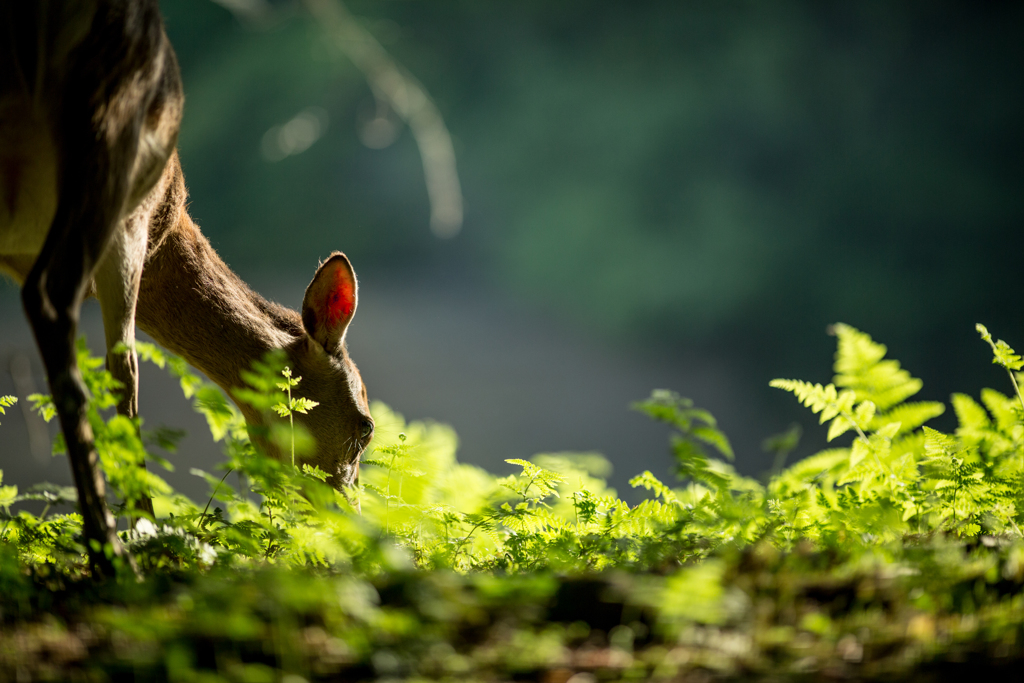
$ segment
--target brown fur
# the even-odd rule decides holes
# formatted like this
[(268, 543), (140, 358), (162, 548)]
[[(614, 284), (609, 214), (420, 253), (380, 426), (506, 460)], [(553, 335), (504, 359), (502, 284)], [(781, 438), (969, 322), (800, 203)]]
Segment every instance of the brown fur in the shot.
[[(370, 435), (362, 435), (370, 421), (364, 386), (343, 344), (329, 352), (307, 333), (299, 313), (268, 301), (254, 292), (223, 263), (185, 211), (186, 192), (177, 156), (170, 161), (164, 177), (163, 199), (150, 222), (148, 246), (136, 313), (137, 325), (165, 347), (185, 358), (233, 396), (233, 389), (243, 385), (240, 373), (271, 349), (286, 350), (295, 375), (304, 378), (296, 392), (321, 404), (308, 415), (299, 417), (315, 438), (317, 452), (306, 461), (324, 468), (337, 488), (352, 484), (357, 474), (357, 460)], [(239, 403), (250, 425), (263, 426), (266, 417)], [(273, 446), (257, 436), (262, 448), (277, 457), (283, 457)], [(331, 259), (348, 259), (336, 252)], [(169, 321), (188, 321), (188, 324), (169, 324)]]
[[(268, 302), (250, 290), (219, 258), (185, 211), (186, 191), (175, 148), (184, 99), (176, 59), (162, 27), (156, 0), (77, 0), (73, 2), (0, 2), (0, 269), (23, 284), (22, 299), (39, 346), (62, 427), (77, 488), (86, 539), (109, 545), (115, 556), (123, 554), (104, 497), (104, 483), (97, 470), (91, 430), (84, 414), (85, 390), (75, 361), (74, 343), (81, 301), (89, 292), (97, 295), (103, 312), (108, 368), (126, 387), (118, 411), (133, 417), (137, 412), (138, 363), (133, 349), (136, 323), (159, 342), (188, 360), (233, 396), (242, 371), (271, 348), (286, 351), (295, 374), (304, 377), (299, 392), (321, 404), (302, 420), (313, 434), (317, 451), (307, 460), (327, 471), (339, 489), (356, 480), (359, 456), (373, 432), (363, 384), (342, 343), (351, 314), (331, 331), (341, 343), (329, 352), (306, 332), (299, 314)], [(101, 550), (89, 550), (94, 570), (109, 575), (113, 565)], [(242, 409), (251, 426), (262, 426), (265, 418), (243, 404)], [(347, 258), (336, 252), (328, 261), (350, 269)], [(263, 438), (255, 442), (275, 457), (282, 456)]]

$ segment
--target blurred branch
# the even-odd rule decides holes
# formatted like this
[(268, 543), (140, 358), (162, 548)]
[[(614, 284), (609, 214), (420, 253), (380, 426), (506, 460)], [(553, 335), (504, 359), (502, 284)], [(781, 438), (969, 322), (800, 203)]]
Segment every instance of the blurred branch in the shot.
[(258, 22), (263, 20), (271, 14), (272, 9), (268, 0), (211, 0), (216, 4), (220, 5), (229, 11), (241, 20), (251, 22)]
[(364, 75), (378, 102), (385, 102), (408, 126), (420, 150), (431, 209), (431, 229), (438, 238), (451, 238), (461, 230), (463, 218), (463, 202), (452, 140), (438, 109), (421, 84), (410, 74), (395, 62), (375, 38), (359, 24), (340, 0), (304, 0), (304, 4), (321, 24), (337, 46)]

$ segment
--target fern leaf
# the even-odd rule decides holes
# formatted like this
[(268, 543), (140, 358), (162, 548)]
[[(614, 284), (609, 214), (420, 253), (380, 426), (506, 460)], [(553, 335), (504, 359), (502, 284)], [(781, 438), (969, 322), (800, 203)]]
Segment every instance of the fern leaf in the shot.
[(965, 394), (955, 393), (951, 398), (954, 410), (959, 422), (959, 428), (963, 430), (979, 431), (989, 429), (991, 425), (988, 415), (982, 406), (975, 402), (973, 398)]
[[(895, 374), (890, 368), (884, 368), (876, 374), (891, 377), (892, 385), (886, 388), (875, 391), (866, 397), (874, 402), (881, 409), (888, 410), (918, 393), (923, 386), (923, 382), (919, 379), (911, 377), (906, 371), (898, 368), (898, 363), (892, 361), (896, 368)], [(884, 386), (884, 380), (878, 380), (877, 383)], [(894, 373), (897, 377), (892, 377)]]
[(731, 460), (735, 457), (731, 445), (724, 433), (712, 426), (695, 426), (690, 430), (689, 434), (698, 439), (715, 447), (724, 455)]
[(1024, 361), (1004, 340), (998, 340), (994, 342), (991, 335), (985, 326), (980, 323), (976, 325), (976, 329), (980, 334), (983, 340), (989, 343), (993, 351), (993, 363), (1000, 365), (1010, 371), (1019, 371), (1024, 365)]
[(674, 425), (684, 432), (689, 432), (695, 422), (701, 422), (712, 427), (716, 426), (716, 421), (711, 413), (703, 409), (694, 407), (692, 399), (679, 396), (676, 392), (663, 389), (653, 390), (649, 399), (632, 404), (632, 408), (645, 413), (654, 419)]
[(783, 476), (790, 477), (807, 482), (835, 469), (849, 459), (849, 448), (823, 450), (792, 465), (785, 471)]
[(873, 341), (869, 335), (843, 323), (836, 323), (829, 331), (838, 338), (838, 347), (835, 359), (834, 370), (836, 374), (855, 375), (876, 364), (883, 359), (887, 351), (885, 346)]
[(886, 474), (885, 470), (872, 458), (866, 458), (861, 460), (855, 465), (848, 470), (837, 480), (836, 484), (841, 486), (848, 484), (868, 481)]
[(836, 386), (854, 391), (857, 402), (872, 401), (880, 411), (885, 411), (917, 393), (924, 384), (918, 379), (914, 378), (894, 360), (884, 359), (887, 347), (872, 340), (870, 336), (848, 325), (837, 323), (830, 330), (838, 339), (834, 368), (836, 375), (833, 380)]
[(634, 488), (641, 487), (653, 492), (657, 497), (661, 497), (665, 502), (674, 503), (677, 499), (673, 491), (666, 485), (659, 480), (648, 470), (630, 479), (628, 483)]
[(834, 384), (822, 385), (796, 380), (777, 379), (770, 382), (770, 386), (788, 391), (794, 394), (802, 404), (808, 407), (815, 413), (820, 413), (820, 424), (835, 419), (838, 424), (834, 423), (830, 428), (829, 435), (830, 440), (857, 426), (861, 418), (869, 420), (874, 411), (873, 407), (860, 406), (854, 411), (855, 393), (850, 390), (839, 392)]
[(0, 415), (5, 414), (5, 409), (14, 405), (18, 401), (17, 397), (9, 395), (0, 396)]
[(139, 359), (149, 362), (164, 370), (166, 364), (168, 355), (160, 348), (154, 344), (149, 342), (135, 341), (135, 348)]
[(981, 391), (981, 401), (995, 420), (999, 429), (1008, 434), (1015, 425), (1019, 423), (1019, 414), (1017, 406), (1014, 401), (997, 390), (986, 388)]
[(954, 436), (948, 435), (928, 427), (923, 427), (925, 438), (925, 453), (930, 457), (937, 457), (954, 455), (964, 450), (958, 438)]
[(508, 528), (518, 532), (525, 532), (532, 531), (534, 527), (534, 518), (536, 513), (530, 509), (526, 503), (520, 503), (513, 509), (508, 503), (504, 503), (496, 512), (494, 518)]
[(364, 458), (360, 460), (360, 465), (371, 465), (387, 469), (390, 463), (388, 461), (368, 458)]
[(384, 489), (369, 483), (364, 483), (363, 486), (364, 489), (373, 493), (385, 499), (390, 497)]
[(897, 405), (888, 411), (874, 416), (868, 427), (872, 431), (876, 431), (888, 424), (899, 422), (900, 426), (895, 434), (903, 434), (915, 430), (929, 420), (942, 415), (945, 411), (945, 405), (939, 402), (923, 401), (922, 402), (904, 403)]
[(37, 393), (28, 396), (28, 400), (32, 403), (32, 409), (36, 411), (47, 424), (56, 416), (56, 409), (51, 396)]
[(830, 442), (836, 438), (837, 438), (850, 430), (854, 429), (854, 423), (848, 419), (842, 416), (838, 416), (832, 421), (827, 434), (826, 440)]
[[(839, 413), (834, 409), (839, 397), (835, 385), (831, 384), (824, 386), (799, 380), (775, 379), (768, 384), (774, 388), (779, 388), (793, 393), (803, 405), (810, 408), (815, 413), (824, 413), (821, 419), (822, 423)], [(826, 410), (833, 410), (831, 417), (826, 417)]]

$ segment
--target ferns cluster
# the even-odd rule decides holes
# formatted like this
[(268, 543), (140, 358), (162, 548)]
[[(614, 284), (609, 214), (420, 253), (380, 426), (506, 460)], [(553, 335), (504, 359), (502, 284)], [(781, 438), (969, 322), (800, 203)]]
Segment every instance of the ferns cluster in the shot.
[[(945, 411), (941, 403), (913, 400), (923, 386), (866, 333), (838, 324), (833, 382), (823, 385), (788, 379), (772, 382), (818, 414), (834, 446), (782, 469), (801, 432), (795, 428), (765, 442), (776, 454), (772, 474), (763, 481), (740, 475), (731, 467), (732, 447), (710, 414), (671, 391), (658, 391), (633, 407), (673, 428), (670, 449), (679, 481), (664, 482), (648, 470), (629, 481), (649, 497), (631, 506), (606, 484), (611, 465), (597, 454), (554, 453), (507, 461), (513, 472), (501, 477), (456, 460), (456, 434), (444, 424), (406, 421), (381, 403), (372, 404), (376, 434), (361, 463), (360, 486), (347, 496), (329, 488), (321, 470), (259, 456), (238, 409), (179, 359), (139, 342), (139, 356), (171, 371), (228, 456), (218, 473), (192, 470), (209, 484), (210, 496), (198, 503), (176, 493), (156, 472), (171, 465), (153, 454), (156, 447), (173, 452), (180, 434), (113, 415), (118, 385), (81, 346), (78, 360), (91, 395), (88, 415), (100, 460), (127, 531), (120, 533), (148, 580), (138, 583), (130, 572), (100, 587), (89, 581), (74, 488), (0, 486), (0, 670), (39, 680), (107, 679), (129, 672), (145, 680), (563, 680), (574, 670), (600, 680), (683, 680), (689, 671), (739, 679), (811, 677), (815, 670), (837, 678), (917, 678), (916, 666), (952, 661), (995, 662), (1020, 656), (1024, 635), (1024, 402), (1019, 387), (1024, 359), (978, 326), (1015, 388), (1010, 396), (985, 388), (977, 400), (960, 393), (950, 399), (959, 426), (945, 434), (925, 424)], [(274, 419), (265, 435), (299, 464), (309, 437), (289, 419), (297, 412), (317, 410), (281, 357), (269, 356), (253, 368), (235, 395)], [(55, 414), (49, 397), (34, 394), (27, 402), (48, 421)], [(154, 496), (155, 518), (133, 506), (141, 493)], [(0, 396), (0, 415), (16, 401)]]
[[(852, 429), (858, 434), (849, 447), (824, 451), (795, 465), (769, 483), (771, 494), (793, 538), (883, 541), (942, 530), (970, 538), (980, 533), (1019, 535), (1021, 478), (1024, 473), (1021, 446), (1021, 415), (1013, 399), (989, 388), (981, 393), (984, 408), (964, 393), (951, 397), (959, 425), (954, 434), (944, 434), (924, 424), (944, 412), (944, 405), (934, 402), (908, 402), (923, 386), (895, 361), (885, 358), (886, 348), (863, 333), (843, 324), (833, 328), (838, 340), (834, 382), (825, 387), (792, 380), (775, 380), (771, 385), (791, 392), (829, 424), (829, 441)], [(1002, 340), (993, 346), (997, 363), (1013, 362), (1014, 352)], [(1011, 375), (1015, 393), (1019, 393), (1016, 376)], [(983, 327), (978, 330), (992, 343)]]
[[(985, 388), (978, 402), (963, 393), (951, 397), (959, 425), (953, 434), (944, 434), (924, 424), (945, 412), (943, 403), (912, 400), (923, 384), (886, 355), (886, 347), (847, 324), (831, 328), (838, 341), (832, 384), (780, 379), (770, 384), (793, 394), (828, 426), (828, 440), (853, 438), (774, 473), (766, 482), (743, 476), (731, 468), (732, 448), (710, 414), (670, 391), (658, 391), (633, 407), (674, 427), (671, 448), (681, 485), (671, 486), (647, 471), (629, 481), (650, 496), (632, 507), (606, 485), (610, 466), (600, 455), (558, 453), (507, 461), (516, 471), (501, 478), (456, 460), (456, 436), (447, 426), (426, 422), (408, 422), (379, 402), (371, 406), (378, 433), (362, 462), (360, 489), (347, 497), (325, 486), (325, 473), (307, 466), (295, 467), (295, 453), (303, 450), (304, 436), (289, 418), (317, 407), (291, 394), (302, 386), (278, 357), (268, 357), (244, 377), (249, 385), (237, 394), (259, 409), (286, 417), (270, 433), (293, 458), (284, 464), (256, 455), (240, 412), (214, 387), (154, 346), (139, 343), (139, 356), (173, 372), (227, 454), (222, 475), (193, 470), (210, 483), (210, 499), (201, 505), (177, 494), (145, 462), (169, 469), (169, 463), (152, 455), (153, 445), (174, 449), (174, 433), (139, 431), (137, 422), (109, 414), (116, 403), (117, 384), (81, 346), (78, 360), (92, 396), (89, 413), (102, 466), (115, 494), (125, 501), (115, 512), (122, 517), (144, 520), (124, 536), (144, 567), (205, 567), (219, 563), (278, 563), (332, 570), (374, 571), (394, 561), (424, 568), (516, 573), (547, 569), (572, 571), (617, 568), (660, 571), (701, 560), (722, 547), (764, 542), (783, 549), (803, 540), (823, 546), (870, 547), (939, 533), (968, 538), (981, 535), (1021, 537), (1024, 487), (1024, 404), (1016, 373), (1024, 363), (1011, 347), (978, 328), (1013, 382), (1015, 397)], [(0, 487), (1, 543), (16, 549), (24, 562), (48, 564), (70, 572), (84, 571), (78, 514), (50, 514), (57, 507), (74, 502), (74, 490), (44, 485), (19, 493), (15, 487)], [(150, 520), (130, 503), (144, 494), (155, 496), (157, 517)], [(44, 500), (47, 506), (39, 516), (11, 507), (25, 500)], [(48, 420), (54, 412), (47, 396), (32, 396), (31, 403)], [(779, 449), (791, 450), (799, 434), (788, 434)], [(0, 411), (14, 404), (13, 397), (2, 397)]]

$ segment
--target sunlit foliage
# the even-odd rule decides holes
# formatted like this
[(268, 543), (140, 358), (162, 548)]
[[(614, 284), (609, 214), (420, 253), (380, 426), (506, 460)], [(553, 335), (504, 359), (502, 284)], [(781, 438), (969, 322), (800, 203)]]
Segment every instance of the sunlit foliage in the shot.
[[(161, 440), (127, 418), (111, 415), (119, 386), (81, 346), (78, 359), (92, 396), (88, 412), (100, 461), (115, 496), (129, 502), (146, 493), (156, 498), (156, 519), (124, 503), (114, 507), (117, 516), (140, 520), (122, 536), (146, 578), (140, 585), (128, 571), (97, 600), (89, 579), (73, 489), (41, 484), (21, 493), (15, 486), (0, 486), (0, 579), (5, 617), (30, 623), (59, 590), (75, 597), (68, 620), (101, 625), (112, 659), (183, 680), (201, 668), (196, 642), (225, 642), (240, 671), (256, 665), (248, 650), (261, 641), (275, 671), (350, 671), (369, 666), (377, 677), (409, 672), (426, 678), (571, 668), (660, 676), (717, 661), (720, 671), (796, 671), (799, 638), (821, 661), (859, 675), (907, 669), (951, 649), (1015, 657), (1023, 630), (1024, 420), (1015, 373), (1021, 362), (1011, 347), (978, 328), (1014, 384), (1014, 397), (986, 388), (977, 401), (961, 393), (951, 397), (958, 427), (946, 434), (924, 424), (944, 411), (940, 403), (909, 401), (923, 386), (867, 334), (838, 324), (835, 378), (826, 386), (794, 380), (774, 380), (828, 423), (829, 440), (850, 439), (759, 481), (739, 474), (726, 462), (733, 450), (711, 415), (675, 393), (660, 390), (634, 407), (675, 429), (670, 445), (680, 482), (671, 485), (644, 471), (629, 482), (650, 496), (632, 507), (605, 484), (609, 464), (596, 454), (551, 453), (509, 462), (511, 472), (500, 477), (456, 460), (456, 435), (443, 424), (407, 421), (380, 403), (372, 405), (377, 434), (362, 460), (359, 488), (342, 493), (325, 486), (326, 474), (300, 461), (278, 462), (255, 452), (239, 410), (180, 361), (140, 342), (139, 355), (174, 372), (228, 456), (217, 474), (194, 470), (210, 484), (209, 499), (197, 503), (177, 494), (142, 462), (171, 467), (147, 452), (146, 442)], [(280, 357), (268, 357), (246, 375), (245, 401), (280, 418), (268, 434), (287, 450), (295, 436), (289, 411), (316, 410)], [(628, 654), (599, 665), (581, 663), (587, 646)], [(117, 654), (116, 638), (157, 647)], [(46, 396), (31, 401), (45, 418), (52, 406)], [(778, 448), (791, 450), (798, 435), (788, 434)], [(303, 637), (333, 645), (309, 649)], [(36, 515), (25, 504), (45, 504)]]

